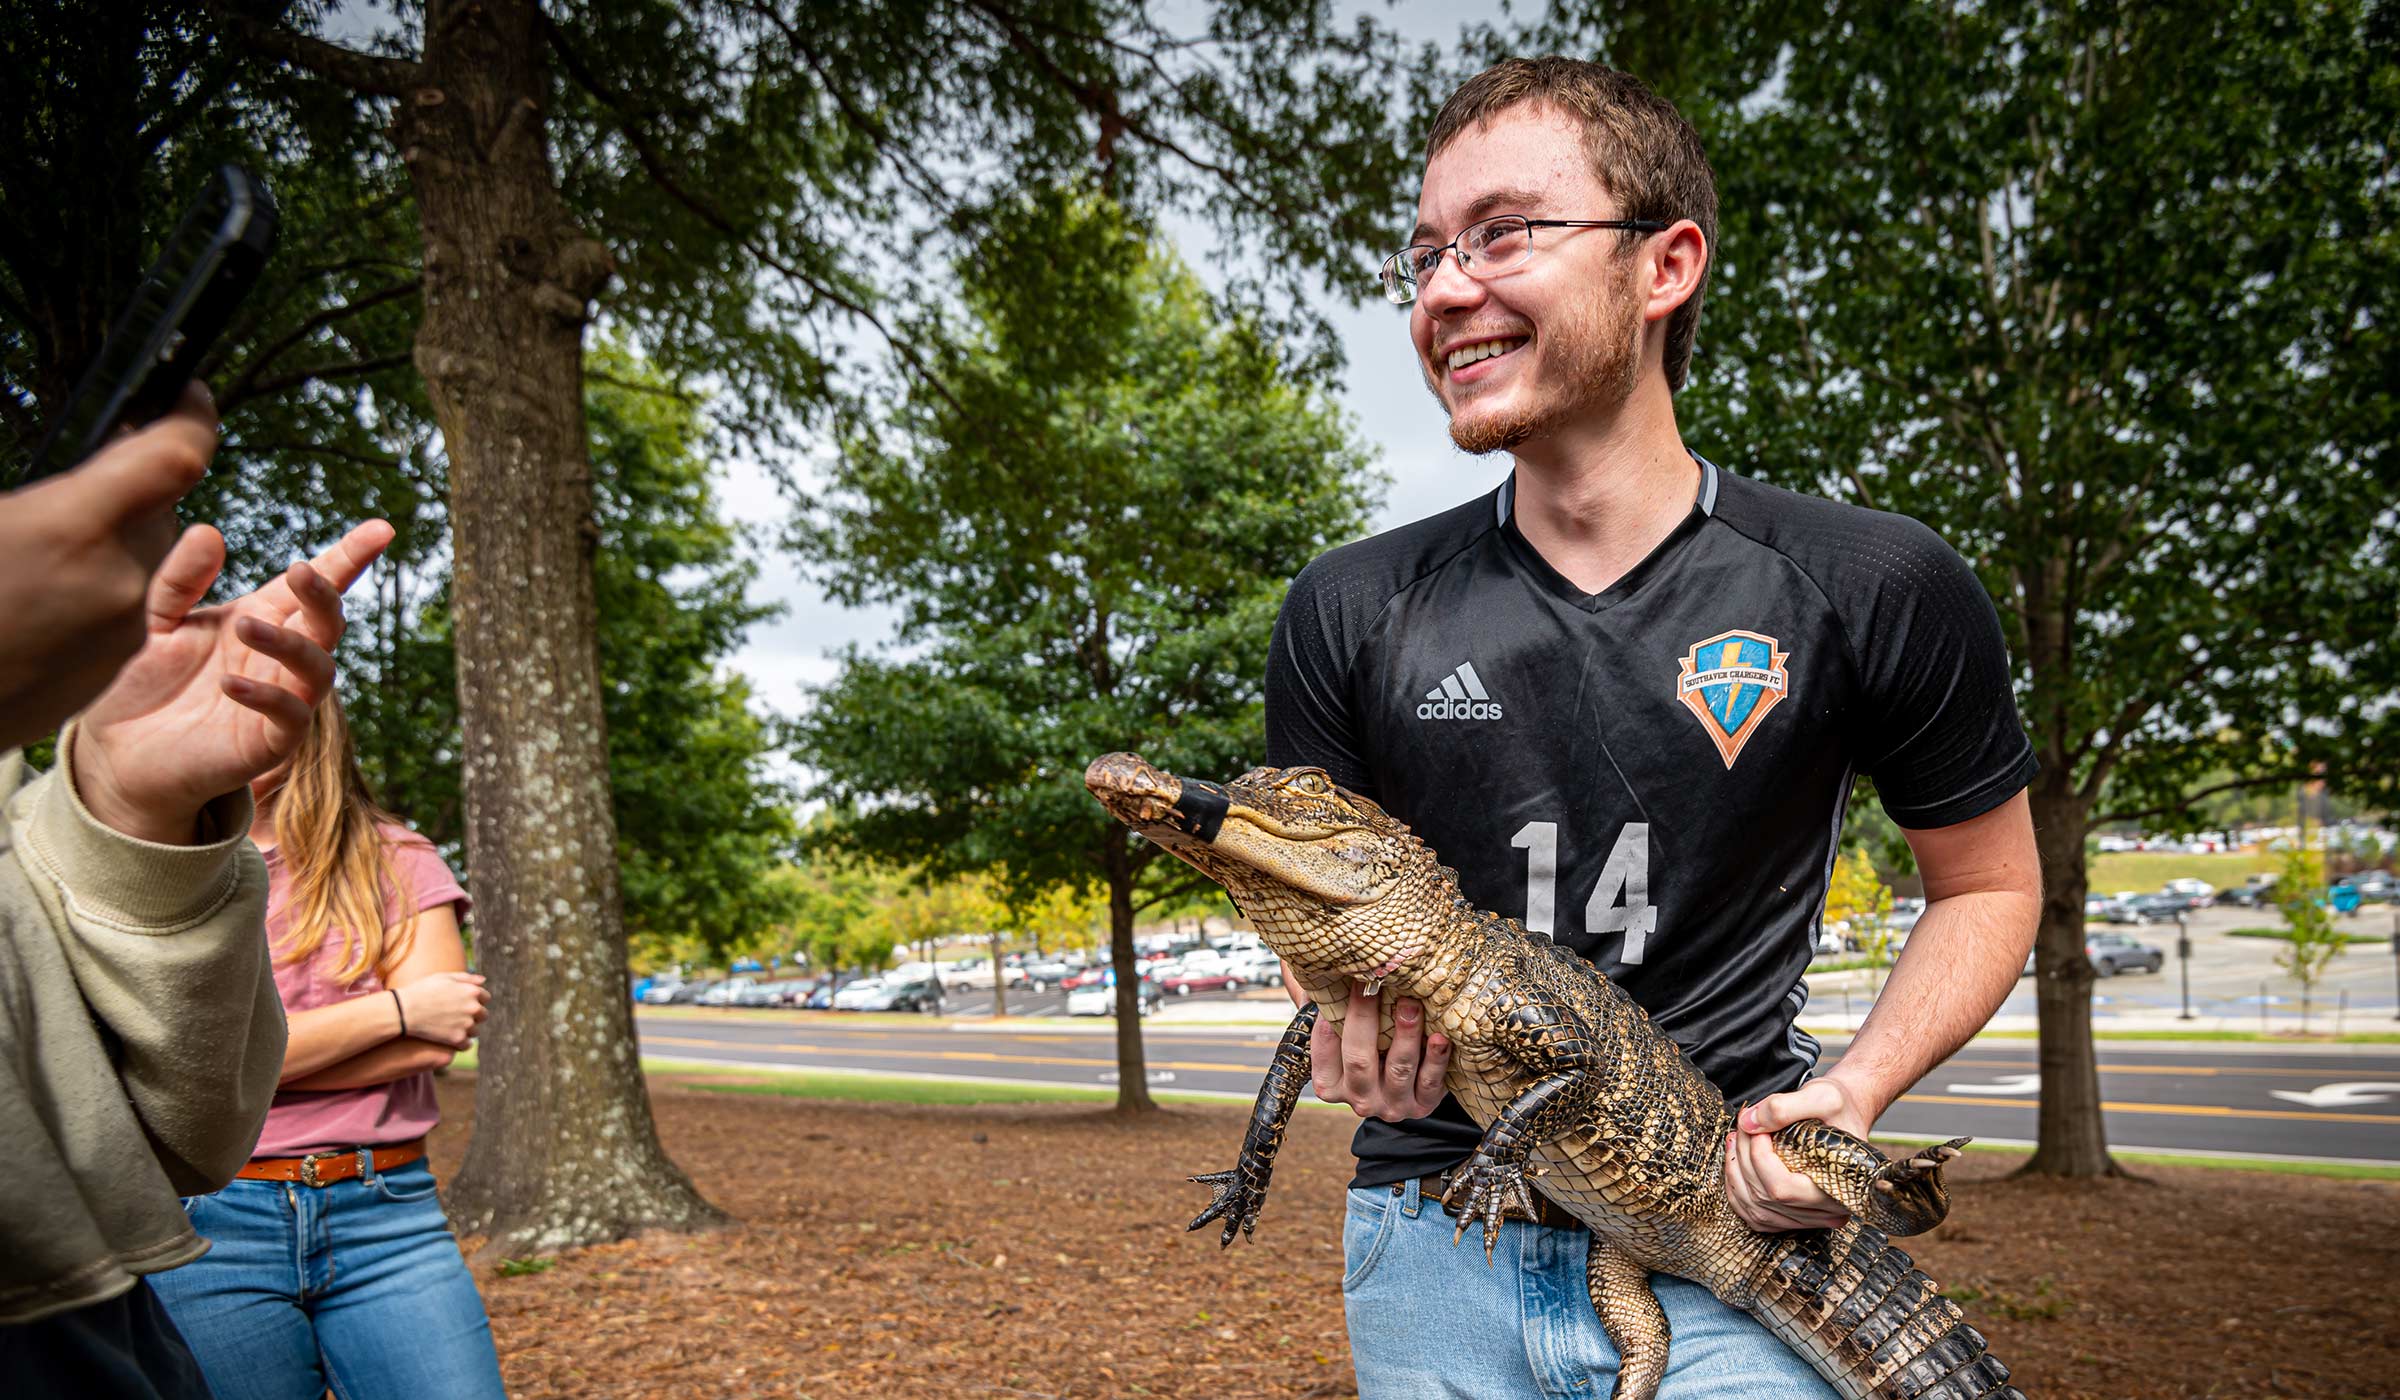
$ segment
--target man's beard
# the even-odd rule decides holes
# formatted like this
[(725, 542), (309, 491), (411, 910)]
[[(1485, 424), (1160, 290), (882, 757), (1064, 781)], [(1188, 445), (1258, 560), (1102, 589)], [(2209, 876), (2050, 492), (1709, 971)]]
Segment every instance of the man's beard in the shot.
[[(1612, 410), (1629, 399), (1640, 369), (1641, 331), (1640, 305), (1623, 290), (1625, 278), (1612, 269), (1608, 286), (1537, 343), (1554, 361), (1530, 395), (1519, 395), (1520, 406), (1499, 415), (1476, 415), (1464, 420), (1451, 411), (1451, 437), (1459, 450), (1475, 455), (1511, 450), (1550, 433), (1562, 424), (1592, 412)], [(1608, 324), (1613, 314), (1620, 324)]]

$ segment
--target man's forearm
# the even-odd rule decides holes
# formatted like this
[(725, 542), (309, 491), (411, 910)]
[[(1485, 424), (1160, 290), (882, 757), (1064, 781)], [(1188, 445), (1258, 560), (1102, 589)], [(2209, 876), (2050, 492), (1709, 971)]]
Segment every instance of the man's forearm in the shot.
[(1931, 1069), (1972, 1038), (1990, 1019), (2014, 988), (2038, 924), (2039, 894), (2015, 891), (1977, 891), (1931, 903), (1912, 932), (1881, 993), (1830, 1077), (1842, 1078), (1872, 1108), (1869, 1124)]

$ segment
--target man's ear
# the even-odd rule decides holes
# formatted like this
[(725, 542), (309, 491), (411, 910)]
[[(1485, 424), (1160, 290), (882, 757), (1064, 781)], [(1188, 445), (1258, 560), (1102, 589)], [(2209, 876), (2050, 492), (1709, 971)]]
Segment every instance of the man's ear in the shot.
[(1643, 319), (1647, 322), (1664, 321), (1700, 288), (1713, 252), (1695, 222), (1685, 219), (1649, 239), (1636, 275), (1645, 277)]

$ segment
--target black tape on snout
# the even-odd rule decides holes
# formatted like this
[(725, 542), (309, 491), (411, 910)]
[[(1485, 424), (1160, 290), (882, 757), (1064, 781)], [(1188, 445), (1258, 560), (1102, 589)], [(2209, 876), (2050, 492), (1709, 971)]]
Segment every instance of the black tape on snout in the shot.
[(1168, 823), (1206, 843), (1212, 843), (1220, 832), (1229, 804), (1223, 789), (1205, 783), (1184, 780), (1180, 795), (1168, 815)]

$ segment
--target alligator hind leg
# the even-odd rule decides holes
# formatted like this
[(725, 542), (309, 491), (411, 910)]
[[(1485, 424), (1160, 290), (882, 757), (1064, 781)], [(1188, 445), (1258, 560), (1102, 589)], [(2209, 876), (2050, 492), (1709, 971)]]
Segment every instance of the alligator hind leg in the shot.
[(1869, 1142), (1812, 1118), (1789, 1125), (1773, 1135), (1774, 1149), (1787, 1166), (1808, 1177), (1860, 1220), (1889, 1235), (1908, 1236), (1931, 1230), (1945, 1219), (1950, 1205), (1940, 1171), (1972, 1139), (1963, 1137), (1917, 1150), (1904, 1160), (1891, 1160)]
[(1314, 1002), (1299, 1009), (1282, 1037), (1258, 1095), (1235, 1169), (1195, 1176), (1188, 1180), (1212, 1187), (1212, 1202), (1186, 1228), (1190, 1232), (1222, 1217), (1221, 1247), (1230, 1247), (1237, 1234), (1251, 1237), (1266, 1195), (1274, 1163), (1297, 1102), (1310, 1077), (1310, 1038), (1318, 1014)]
[(1624, 1252), (1608, 1245), (1595, 1233), (1587, 1257), (1587, 1290), (1604, 1330), (1617, 1351), (1620, 1365), (1611, 1400), (1652, 1400), (1666, 1370), (1670, 1337), (1669, 1323), (1649, 1282), (1647, 1269)]

